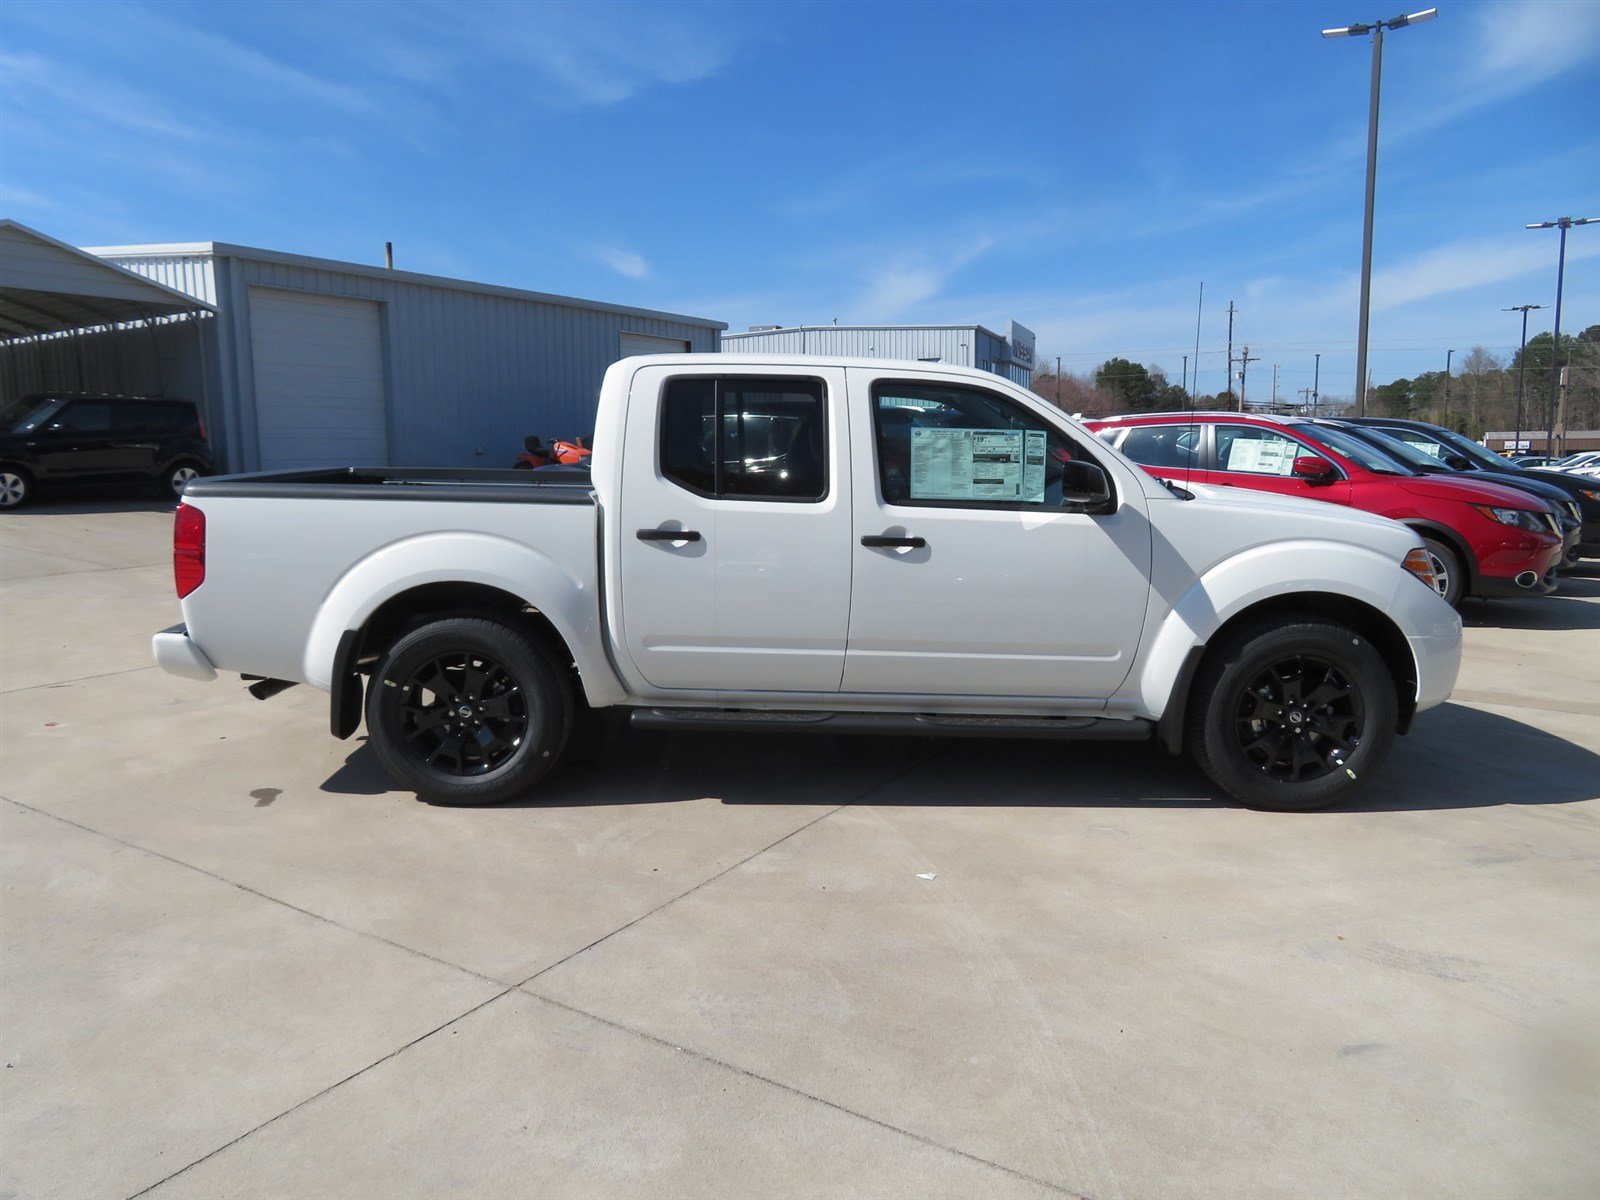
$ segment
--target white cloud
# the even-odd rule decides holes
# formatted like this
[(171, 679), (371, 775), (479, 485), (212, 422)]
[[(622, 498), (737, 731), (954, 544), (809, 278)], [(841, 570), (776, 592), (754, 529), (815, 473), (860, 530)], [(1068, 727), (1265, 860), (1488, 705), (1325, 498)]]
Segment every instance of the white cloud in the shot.
[(924, 251), (908, 251), (888, 256), (889, 261), (868, 273), (865, 290), (852, 302), (852, 320), (881, 321), (904, 316), (910, 309), (940, 296), (948, 278), (995, 246), (994, 238), (982, 237), (952, 253), (935, 254)]
[(648, 261), (641, 255), (635, 252), (616, 248), (601, 248), (594, 252), (594, 257), (618, 273), (630, 279), (642, 279), (650, 273), (651, 267)]
[(1600, 4), (1567, 0), (1523, 0), (1519, 3), (1488, 6), (1476, 13), (1481, 68), (1488, 73), (1516, 77), (1528, 86), (1563, 73), (1600, 51)]

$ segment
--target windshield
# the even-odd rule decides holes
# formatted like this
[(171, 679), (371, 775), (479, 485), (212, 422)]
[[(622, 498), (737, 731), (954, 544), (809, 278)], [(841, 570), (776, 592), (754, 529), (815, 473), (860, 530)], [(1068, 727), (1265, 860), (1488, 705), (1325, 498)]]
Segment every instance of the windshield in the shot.
[(1311, 427), (1301, 426), (1296, 430), (1306, 434), (1373, 473), (1391, 475), (1402, 475), (1414, 473), (1410, 468), (1386, 451), (1364, 441), (1337, 427), (1322, 425)]
[(1370, 427), (1353, 428), (1345, 426), (1337, 426), (1339, 432), (1361, 439), (1408, 466), (1418, 473), (1436, 473), (1447, 472), (1448, 468), (1437, 458), (1381, 429)]
[(52, 398), (27, 397), (0, 410), (0, 430), (14, 434), (24, 434), (31, 433), (42, 425), (66, 402), (62, 399)]

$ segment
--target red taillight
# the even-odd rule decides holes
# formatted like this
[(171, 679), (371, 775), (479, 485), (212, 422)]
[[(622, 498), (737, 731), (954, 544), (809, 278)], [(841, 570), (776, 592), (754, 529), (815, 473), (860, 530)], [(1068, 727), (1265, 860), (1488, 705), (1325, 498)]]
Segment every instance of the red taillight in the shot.
[(173, 552), (174, 556), (174, 573), (177, 596), (181, 599), (189, 595), (205, 581), (205, 519), (202, 510), (186, 504), (179, 504), (175, 516)]

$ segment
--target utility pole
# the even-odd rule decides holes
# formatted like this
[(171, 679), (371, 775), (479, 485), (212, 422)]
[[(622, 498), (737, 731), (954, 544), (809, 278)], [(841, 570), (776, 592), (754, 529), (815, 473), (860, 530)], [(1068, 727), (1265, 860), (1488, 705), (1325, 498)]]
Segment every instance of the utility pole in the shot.
[(1319, 399), (1320, 369), (1320, 353), (1316, 353), (1315, 357), (1314, 370), (1314, 381), (1312, 389), (1312, 412), (1315, 417), (1318, 409)]
[(1189, 400), (1191, 394), (1188, 384), (1188, 367), (1189, 357), (1186, 353), (1183, 357), (1183, 373), (1184, 383), (1183, 388), (1186, 397), (1185, 402), (1187, 407), (1191, 407)]
[(1274, 363), (1272, 370), (1272, 378), (1271, 407), (1272, 411), (1276, 411), (1278, 402), (1277, 397), (1278, 380), (1279, 364)]
[[(1302, 411), (1309, 407), (1311, 403), (1310, 398), (1314, 389), (1308, 387), (1302, 387), (1299, 391), (1301, 398)], [(1313, 408), (1313, 416), (1316, 415)]]
[(1444, 424), (1448, 426), (1450, 410), (1451, 382), (1451, 362), (1453, 355), (1453, 349), (1448, 349), (1447, 356), (1446, 375), (1444, 387)]
[(1056, 407), (1061, 408), (1061, 358), (1057, 355), (1056, 360), (1055, 383), (1056, 399)]
[[(1233, 329), (1235, 309), (1234, 301), (1230, 300), (1228, 308), (1228, 363), (1226, 383), (1228, 392), (1231, 397), (1233, 390), (1233, 366), (1235, 361), (1233, 351)], [(1242, 411), (1242, 404), (1239, 410)]]
[(1241, 369), (1239, 375), (1240, 387), (1238, 411), (1242, 412), (1246, 411), (1246, 386), (1248, 363), (1260, 361), (1260, 356), (1252, 356), (1249, 352), (1249, 345), (1244, 345), (1239, 360)]
[(1203, 306), (1204, 284), (1202, 280), (1199, 287), (1199, 297), (1197, 303), (1197, 317), (1194, 359), (1194, 377), (1191, 391), (1193, 396), (1198, 400), (1198, 380), (1200, 348), (1201, 319), (1203, 312)]
[(1555, 412), (1561, 379), (1561, 358), (1560, 323), (1564, 277), (1566, 234), (1570, 227), (1600, 222), (1600, 218), (1574, 219), (1570, 217), (1561, 217), (1556, 220), (1526, 225), (1529, 230), (1555, 227), (1560, 230), (1556, 300), (1554, 308), (1554, 324), (1549, 402), (1547, 408), (1548, 427), (1545, 454), (1555, 455), (1554, 437), (1556, 422)]
[(1539, 310), (1548, 306), (1526, 305), (1507, 307), (1501, 311), (1516, 311), (1522, 313), (1521, 347), (1518, 358), (1519, 363), (1516, 414), (1516, 428), (1513, 441), (1513, 447), (1520, 451), (1520, 437), (1524, 411), (1524, 384), (1525, 380), (1528, 312), (1532, 310)]

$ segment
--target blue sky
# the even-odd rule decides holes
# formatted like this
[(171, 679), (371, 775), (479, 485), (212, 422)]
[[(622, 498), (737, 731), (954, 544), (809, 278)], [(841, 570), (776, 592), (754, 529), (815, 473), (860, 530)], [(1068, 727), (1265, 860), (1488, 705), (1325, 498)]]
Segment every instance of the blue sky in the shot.
[[(1353, 375), (1370, 40), (1321, 40), (1318, 29), (1395, 15), (1381, 5), (1309, 1), (1260, 4), (185, 4), (7, 3), (0, 20), (0, 212), (75, 244), (218, 240), (376, 263), (388, 238), (403, 268), (714, 317), (730, 324), (1020, 322), (1037, 330), (1039, 353), (1082, 373), (1113, 354), (1163, 366), (1175, 380), (1194, 345), (1196, 290), (1205, 281), (1199, 388), (1223, 388), (1227, 304), (1236, 302), (1235, 346), (1250, 345), (1252, 399), (1278, 363), (1281, 396), (1308, 385), (1320, 350), (1324, 394), (1349, 394)], [(1514, 349), (1520, 326), (1506, 305), (1553, 302), (1557, 235), (1522, 227), (1558, 215), (1600, 215), (1600, 0), (1443, 3), (1440, 19), (1386, 37), (1371, 363), (1376, 382), (1443, 367), (1446, 349)], [(1600, 322), (1600, 227), (1570, 235), (1564, 329)], [(1549, 311), (1533, 313), (1529, 331), (1549, 330)]]

